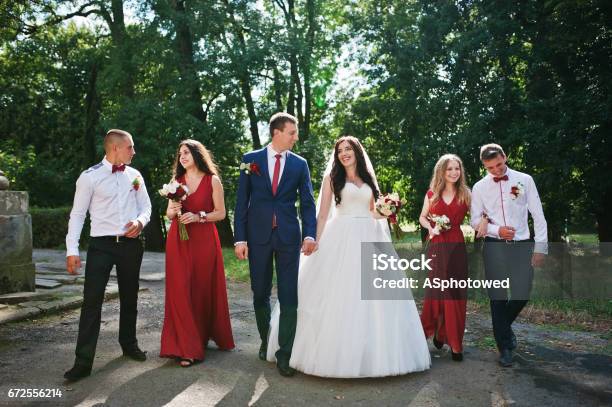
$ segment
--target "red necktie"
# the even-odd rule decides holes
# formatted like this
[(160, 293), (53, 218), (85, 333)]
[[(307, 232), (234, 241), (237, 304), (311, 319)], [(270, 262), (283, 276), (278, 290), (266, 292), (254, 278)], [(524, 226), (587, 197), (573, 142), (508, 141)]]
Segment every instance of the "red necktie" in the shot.
[(501, 181), (508, 181), (508, 177), (509, 176), (505, 175), (501, 177), (494, 177), (493, 180), (497, 183)]
[(272, 191), (273, 195), (276, 195), (279, 180), (280, 172), (280, 162), (281, 154), (275, 154), (276, 160), (274, 168), (272, 183)]
[(118, 171), (123, 172), (125, 169), (125, 164), (120, 164), (122, 165), (113, 165), (112, 168), (112, 173), (114, 173)]
[[(278, 188), (278, 185), (280, 173), (280, 162), (281, 154), (276, 154), (275, 156), (276, 160), (274, 168), (272, 184), (272, 192), (275, 196)], [(277, 227), (276, 216), (277, 215), (273, 214), (272, 225), (273, 229)]]

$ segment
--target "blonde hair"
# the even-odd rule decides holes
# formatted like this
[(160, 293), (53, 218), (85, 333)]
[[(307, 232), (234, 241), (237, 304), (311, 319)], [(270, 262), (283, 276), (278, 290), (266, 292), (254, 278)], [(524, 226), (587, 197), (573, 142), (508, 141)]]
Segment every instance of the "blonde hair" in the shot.
[(454, 185), (455, 187), (456, 197), (459, 203), (465, 203), (469, 208), (471, 200), (471, 191), (467, 186), (464, 168), (462, 161), (456, 154), (445, 154), (439, 158), (434, 168), (432, 178), (430, 182), (430, 189), (433, 193), (431, 200), (433, 204), (439, 200), (445, 187), (445, 173), (449, 163), (452, 161), (456, 161), (459, 165), (460, 169), (460, 176)]

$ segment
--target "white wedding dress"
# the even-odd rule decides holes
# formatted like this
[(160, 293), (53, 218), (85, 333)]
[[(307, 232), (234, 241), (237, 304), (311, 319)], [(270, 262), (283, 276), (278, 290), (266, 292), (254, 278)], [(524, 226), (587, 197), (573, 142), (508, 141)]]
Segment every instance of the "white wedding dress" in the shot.
[[(350, 378), (399, 375), (429, 369), (431, 362), (428, 347), (414, 300), (361, 300), (361, 242), (390, 242), (390, 237), (386, 223), (375, 221), (368, 209), (373, 190), (366, 184), (359, 187), (347, 181), (341, 193), (342, 199), (333, 216), (328, 220), (320, 239), (318, 251), (310, 256), (301, 256), (299, 268), (297, 325), (290, 366), (306, 374), (325, 377)], [(278, 344), (279, 307), (277, 303), (272, 314), (267, 356), (267, 360), (274, 362)]]

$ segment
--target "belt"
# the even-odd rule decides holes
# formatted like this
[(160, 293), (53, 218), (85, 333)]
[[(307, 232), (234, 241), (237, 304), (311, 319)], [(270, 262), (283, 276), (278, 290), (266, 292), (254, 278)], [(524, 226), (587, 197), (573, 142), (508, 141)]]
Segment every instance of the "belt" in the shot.
[(533, 242), (533, 239), (515, 240), (509, 240), (499, 239), (487, 236), (486, 238), (485, 236), (485, 241), (492, 242), (503, 242), (509, 244), (513, 244), (527, 242)]
[(101, 236), (91, 237), (91, 239), (101, 240), (106, 241), (112, 241), (118, 243), (123, 242), (127, 242), (131, 241), (138, 240), (138, 237), (133, 238), (125, 237), (127, 236), (116, 235), (112, 235), (110, 236)]

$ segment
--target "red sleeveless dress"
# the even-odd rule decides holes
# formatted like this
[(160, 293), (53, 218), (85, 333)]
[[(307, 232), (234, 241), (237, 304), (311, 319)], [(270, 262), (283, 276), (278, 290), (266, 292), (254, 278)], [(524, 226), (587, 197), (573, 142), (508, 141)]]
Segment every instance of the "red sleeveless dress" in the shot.
[[(180, 241), (177, 218), (174, 218), (168, 232), (166, 244), (165, 315), (161, 338), (160, 357), (176, 357), (188, 359), (204, 360), (207, 342), (212, 339), (220, 349), (229, 350), (235, 348), (230, 321), (223, 260), (219, 237), (214, 223), (191, 223), (186, 225), (190, 240)], [(212, 212), (214, 208), (212, 196), (212, 175), (205, 175), (197, 188), (182, 204), (183, 212), (197, 213), (201, 211)], [(178, 180), (184, 184), (184, 177)]]
[[(430, 241), (427, 257), (435, 259), (431, 262), (432, 269), (429, 274), (430, 281), (434, 278), (463, 280), (467, 279), (467, 253), (463, 233), (460, 227), (468, 211), (466, 203), (459, 203), (456, 197), (447, 205), (442, 198), (430, 206), (429, 215), (445, 215), (450, 219), (451, 229), (442, 232)], [(448, 344), (454, 352), (458, 353), (462, 352), (462, 344), (465, 327), (467, 289), (446, 289), (443, 293), (440, 289), (426, 289), (421, 316), (421, 320), (426, 337), (429, 338), (435, 334), (438, 341)], [(431, 200), (433, 192), (428, 190), (427, 197)]]

